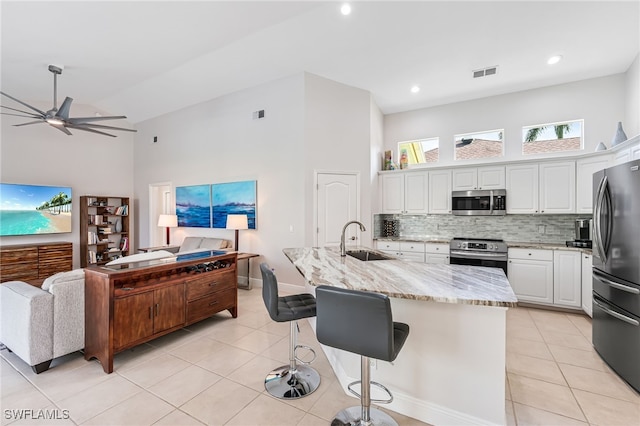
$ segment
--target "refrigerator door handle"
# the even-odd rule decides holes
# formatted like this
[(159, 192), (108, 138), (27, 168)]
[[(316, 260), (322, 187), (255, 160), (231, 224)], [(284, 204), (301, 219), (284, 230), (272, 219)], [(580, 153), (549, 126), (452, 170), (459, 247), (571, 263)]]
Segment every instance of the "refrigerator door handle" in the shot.
[(601, 230), (601, 219), (600, 215), (602, 207), (602, 203), (604, 202), (604, 195), (605, 189), (607, 182), (607, 176), (605, 176), (600, 182), (598, 188), (596, 198), (596, 203), (594, 213), (594, 237), (598, 254), (603, 263), (606, 263), (606, 253), (604, 250), (602, 237)]
[(610, 286), (623, 291), (634, 294), (640, 294), (640, 290), (636, 288), (631, 287), (618, 283), (612, 281), (600, 276), (596, 274), (594, 274), (594, 278)]
[(593, 304), (598, 307), (603, 311), (613, 317), (634, 326), (640, 326), (640, 322), (634, 319), (628, 317), (612, 310), (601, 304), (595, 299), (594, 298), (593, 303)]

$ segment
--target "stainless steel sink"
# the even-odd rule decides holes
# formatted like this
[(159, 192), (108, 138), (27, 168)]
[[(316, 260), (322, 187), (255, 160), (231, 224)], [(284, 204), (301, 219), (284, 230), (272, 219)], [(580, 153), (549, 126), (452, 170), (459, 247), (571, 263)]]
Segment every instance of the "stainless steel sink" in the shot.
[(358, 250), (350, 250), (346, 251), (346, 254), (362, 261), (386, 260), (394, 259), (394, 257), (390, 256), (377, 252), (369, 250), (360, 249)]

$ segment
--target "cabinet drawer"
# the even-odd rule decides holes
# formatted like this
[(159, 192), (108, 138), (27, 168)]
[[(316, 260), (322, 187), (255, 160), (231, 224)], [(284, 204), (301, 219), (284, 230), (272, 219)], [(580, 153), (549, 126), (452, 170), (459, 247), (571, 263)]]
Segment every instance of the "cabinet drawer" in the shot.
[(187, 303), (187, 324), (203, 319), (223, 310), (234, 307), (236, 303), (237, 290), (233, 289), (234, 290), (228, 290), (216, 292), (196, 300), (191, 301)]
[(509, 259), (527, 259), (532, 260), (553, 261), (553, 250), (532, 249), (510, 248), (508, 251), (508, 255)]
[(234, 289), (237, 285), (234, 279), (235, 278), (235, 274), (233, 270), (211, 273), (202, 275), (197, 278), (187, 280), (187, 300), (193, 300), (214, 292), (230, 289)]
[(435, 244), (431, 243), (433, 244), (426, 244), (426, 253), (441, 254), (449, 255), (449, 245), (447, 244)]
[(425, 244), (423, 243), (411, 242), (400, 242), (400, 251), (405, 252), (409, 252), (424, 253), (425, 251)]
[(4, 248), (4, 246), (0, 252), (0, 263), (4, 265), (10, 263), (31, 263), (37, 268), (38, 256), (38, 247), (22, 248)]
[(395, 251), (399, 251), (400, 249), (400, 242), (396, 241), (377, 241), (376, 244), (376, 249), (380, 250)]

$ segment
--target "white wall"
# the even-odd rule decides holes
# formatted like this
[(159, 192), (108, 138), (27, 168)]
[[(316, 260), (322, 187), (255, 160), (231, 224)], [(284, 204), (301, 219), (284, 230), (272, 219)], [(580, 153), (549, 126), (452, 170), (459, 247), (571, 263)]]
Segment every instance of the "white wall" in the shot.
[(306, 207), (305, 224), (307, 228), (307, 237), (305, 241), (307, 246), (313, 245), (313, 178), (314, 172), (327, 171), (358, 172), (360, 176), (360, 218), (367, 230), (361, 236), (363, 244), (369, 244), (372, 238), (372, 194), (370, 172), (370, 93), (366, 91), (335, 82), (309, 73), (305, 73), (305, 136), (304, 140), (305, 148), (304, 175), (305, 181)]
[[(440, 137), (440, 160), (438, 165), (479, 163), (487, 160), (471, 160), (454, 162), (454, 135), (458, 134), (504, 128), (505, 148), (504, 160), (534, 159), (533, 155), (524, 157), (521, 153), (522, 126), (577, 119), (585, 119), (584, 134), (585, 152), (593, 152), (598, 143), (603, 141), (609, 146), (618, 122), (625, 119), (625, 74), (618, 74), (611, 76), (513, 93), (440, 106), (387, 115), (384, 121), (384, 139), (385, 149), (392, 150), (397, 162), (397, 142), (432, 137)], [(560, 156), (568, 154), (562, 153), (547, 156)]]
[[(147, 121), (140, 123), (135, 145), (135, 192), (139, 200), (138, 228), (140, 245), (148, 244), (149, 238), (149, 214), (148, 203), (149, 183), (170, 182), (175, 186), (180, 186), (250, 180), (257, 180), (257, 230), (240, 231), (239, 250), (262, 254), (261, 262), (267, 262), (275, 269), (280, 281), (303, 283), (299, 275), (282, 253), (282, 248), (303, 246), (305, 241), (304, 210), (303, 150), (304, 146), (303, 121), (303, 75), (299, 74), (225, 96)], [(172, 243), (180, 243), (186, 235), (214, 236), (234, 240), (234, 232), (221, 229), (195, 228), (177, 228), (172, 231)], [(252, 119), (252, 112), (265, 109), (265, 119), (257, 120)], [(251, 272), (254, 277), (261, 276), (256, 266)], [(158, 137), (158, 143), (152, 142), (154, 136)]]
[[(114, 138), (71, 129), (73, 135), (69, 136), (47, 125), (38, 124), (22, 127), (12, 126), (30, 120), (3, 116), (1, 126), (0, 153), (0, 182), (7, 183), (70, 186), (72, 190), (72, 232), (64, 234), (1, 237), (0, 245), (68, 241), (73, 243), (73, 267), (80, 267), (79, 199), (80, 195), (108, 195), (133, 197), (133, 134), (128, 132), (112, 132), (118, 136)], [(96, 112), (106, 115), (115, 115), (89, 106), (73, 103), (71, 117), (94, 116)], [(108, 124), (120, 127), (131, 127), (130, 123), (120, 120)], [(48, 110), (51, 104), (33, 104), (37, 108)], [(136, 212), (132, 210), (134, 218)]]
[(627, 136), (630, 138), (640, 134), (640, 54), (639, 53), (625, 75), (625, 118), (623, 123), (623, 127)]

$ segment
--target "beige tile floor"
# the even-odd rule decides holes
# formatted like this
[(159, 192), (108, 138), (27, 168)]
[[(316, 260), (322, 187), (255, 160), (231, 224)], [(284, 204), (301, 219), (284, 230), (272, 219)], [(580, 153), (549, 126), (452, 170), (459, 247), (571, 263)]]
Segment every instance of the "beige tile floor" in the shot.
[[(37, 375), (13, 354), (1, 350), (0, 371), (2, 424), (73, 425), (328, 425), (335, 412), (359, 402), (342, 391), (308, 323), (301, 320), (300, 342), (314, 347), (319, 356), (314, 365), (321, 375), (322, 383), (315, 393), (295, 401), (280, 401), (266, 393), (263, 386), (264, 375), (273, 368), (287, 363), (289, 325), (272, 322), (265, 311), (259, 288), (250, 291), (239, 290), (240, 316), (234, 320), (226, 313), (117, 355), (114, 362), (114, 374), (106, 375), (97, 361), (86, 362), (79, 352), (55, 361), (50, 371)], [(640, 425), (640, 396), (614, 374), (593, 350), (590, 342), (591, 324), (587, 316), (524, 308), (509, 309), (507, 323), (507, 353), (506, 416), (508, 424), (527, 425)], [(70, 418), (14, 420), (9, 410), (27, 409), (34, 414), (45, 413)], [(424, 423), (393, 412), (388, 412), (402, 425), (420, 425)]]

